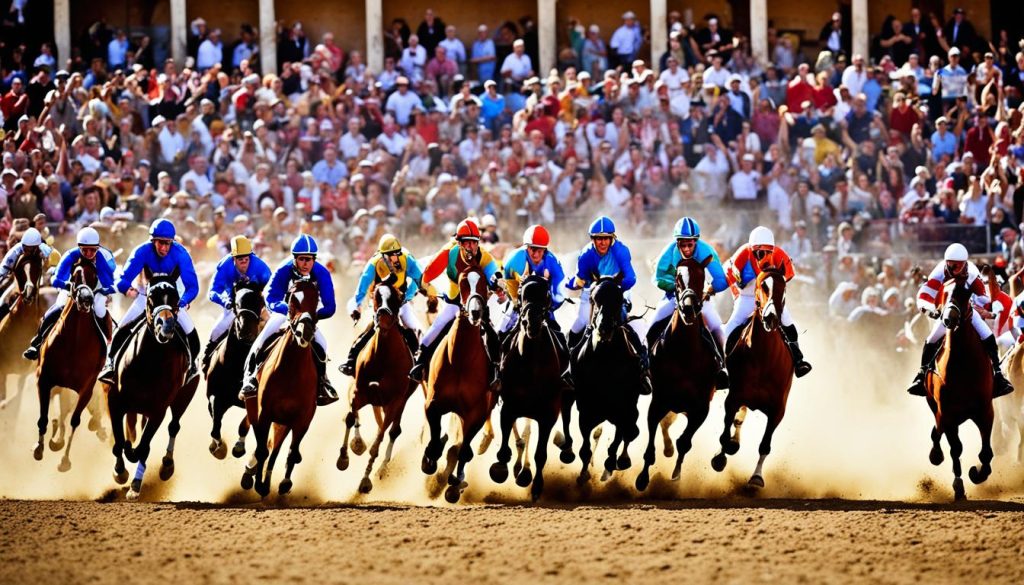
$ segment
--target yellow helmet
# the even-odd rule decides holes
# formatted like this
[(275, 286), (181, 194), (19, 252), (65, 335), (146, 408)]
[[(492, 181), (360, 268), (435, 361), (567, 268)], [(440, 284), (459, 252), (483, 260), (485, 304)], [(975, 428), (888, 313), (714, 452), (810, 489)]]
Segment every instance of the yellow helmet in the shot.
[(236, 235), (231, 240), (231, 255), (235, 257), (248, 255), (252, 254), (253, 249), (251, 241), (245, 235)]
[(401, 251), (402, 247), (401, 244), (396, 236), (392, 234), (384, 234), (379, 241), (379, 245), (378, 249), (381, 254), (386, 254)]
[(59, 264), (62, 256), (60, 252), (55, 249), (51, 249), (51, 252), (48, 258), (48, 267), (57, 267)]

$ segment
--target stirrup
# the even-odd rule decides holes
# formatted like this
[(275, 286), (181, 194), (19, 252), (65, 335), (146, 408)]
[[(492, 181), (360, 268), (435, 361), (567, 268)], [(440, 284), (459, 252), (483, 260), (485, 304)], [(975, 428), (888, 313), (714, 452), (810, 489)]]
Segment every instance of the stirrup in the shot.
[(802, 360), (795, 365), (795, 374), (798, 379), (808, 374), (812, 370), (812, 366), (807, 362)]
[(923, 397), (926, 396), (925, 381), (926, 372), (919, 372), (913, 381), (911, 385), (907, 390), (908, 394), (915, 396), (919, 396)]
[(316, 402), (318, 406), (325, 406), (333, 403), (339, 400), (338, 395), (325, 375), (318, 383), (318, 388)]
[(1014, 392), (1014, 388), (1010, 382), (1005, 377), (1001, 372), (993, 374), (993, 392), (992, 397), (996, 398), (1010, 394)]
[(426, 368), (426, 364), (422, 364), (416, 363), (410, 371), (408, 375), (410, 379), (416, 382), (422, 383), (424, 380), (424, 371)]
[(338, 369), (342, 374), (350, 377), (354, 377), (354, 369), (355, 365), (353, 361), (347, 361), (340, 365)]
[(112, 363), (108, 362), (98, 376), (97, 381), (100, 382), (106, 383), (110, 385), (114, 385), (116, 381), (115, 378), (115, 369)]

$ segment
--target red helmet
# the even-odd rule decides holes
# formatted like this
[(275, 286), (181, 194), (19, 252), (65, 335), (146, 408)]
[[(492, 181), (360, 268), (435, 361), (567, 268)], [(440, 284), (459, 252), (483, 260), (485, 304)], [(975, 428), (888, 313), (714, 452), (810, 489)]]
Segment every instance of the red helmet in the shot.
[(477, 224), (472, 219), (466, 219), (459, 223), (456, 233), (456, 238), (458, 241), (467, 240), (474, 240), (479, 241), (481, 233)]
[(546, 228), (540, 225), (532, 225), (525, 230), (523, 237), (524, 244), (532, 247), (547, 248), (550, 243), (550, 236)]

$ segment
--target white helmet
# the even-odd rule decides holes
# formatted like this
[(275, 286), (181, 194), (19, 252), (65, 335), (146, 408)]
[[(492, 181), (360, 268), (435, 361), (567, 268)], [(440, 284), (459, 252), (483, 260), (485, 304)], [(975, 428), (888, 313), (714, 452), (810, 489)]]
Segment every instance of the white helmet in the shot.
[(944, 261), (954, 261), (965, 262), (970, 258), (967, 250), (961, 243), (954, 243), (948, 246), (944, 254)]
[(751, 246), (775, 246), (774, 236), (771, 230), (763, 226), (758, 226), (752, 230), (749, 237), (748, 244)]
[(85, 227), (77, 233), (77, 246), (98, 246), (100, 243), (100, 237), (98, 232), (92, 227)]
[(40, 232), (34, 228), (29, 228), (23, 235), (21, 241), (23, 246), (38, 246), (42, 244), (42, 238)]

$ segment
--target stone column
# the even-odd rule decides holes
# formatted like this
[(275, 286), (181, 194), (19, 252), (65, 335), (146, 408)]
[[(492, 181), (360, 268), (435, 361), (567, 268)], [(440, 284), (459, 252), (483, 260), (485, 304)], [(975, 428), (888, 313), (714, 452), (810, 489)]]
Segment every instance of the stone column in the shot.
[(367, 28), (365, 62), (370, 71), (378, 72), (383, 70), (384, 57), (383, 40), (383, 23), (382, 0), (366, 0), (365, 4)]
[(758, 62), (763, 64), (771, 62), (768, 45), (767, 32), (768, 27), (767, 0), (750, 0), (750, 31), (751, 47), (752, 53)]
[(852, 20), (852, 53), (863, 55), (866, 61), (869, 56), (869, 44), (870, 40), (868, 4), (867, 0), (853, 0), (851, 8)]
[(271, 73), (277, 73), (278, 69), (277, 58), (277, 32), (274, 0), (259, 0), (259, 41), (261, 69), (264, 74)]
[(186, 0), (170, 0), (170, 18), (171, 22), (170, 43), (171, 55), (179, 69), (184, 66), (184, 63), (187, 56), (187, 38), (188, 27), (186, 11)]
[(54, 51), (56, 55), (56, 70), (65, 69), (65, 63), (71, 56), (70, 4), (70, 0), (54, 0), (54, 30), (55, 44)]
[(550, 69), (555, 66), (557, 55), (557, 47), (556, 0), (537, 0), (538, 15), (539, 63), (534, 63), (534, 70), (541, 79), (545, 79)]
[(667, 16), (667, 0), (650, 0), (650, 6), (651, 16), (650, 25), (651, 55), (648, 63), (652, 69), (657, 70), (661, 57), (667, 50), (668, 45)]

